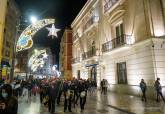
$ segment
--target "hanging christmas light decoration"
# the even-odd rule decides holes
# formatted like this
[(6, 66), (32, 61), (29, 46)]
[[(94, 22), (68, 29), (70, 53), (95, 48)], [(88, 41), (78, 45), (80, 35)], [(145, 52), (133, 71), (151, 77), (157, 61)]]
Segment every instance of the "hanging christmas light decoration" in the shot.
[(53, 23), (51, 28), (47, 27), (46, 28), (49, 32), (48, 36), (52, 36), (52, 38), (57, 37), (58, 37), (57, 34), (58, 31), (60, 31), (60, 29), (55, 28), (55, 25)]
[(44, 27), (50, 24), (51, 24), (55, 23), (55, 19), (44, 19), (39, 21), (38, 21), (28, 26), (21, 34), (17, 42), (16, 47), (16, 52), (17, 52), (31, 48), (33, 46), (33, 42), (32, 38), (36, 33), (38, 31)]
[(46, 61), (44, 60), (49, 56), (46, 54), (46, 50), (45, 49), (43, 50), (36, 50), (34, 54), (31, 56), (29, 60), (28, 65), (33, 72), (35, 72), (36, 71), (38, 67), (43, 67)]

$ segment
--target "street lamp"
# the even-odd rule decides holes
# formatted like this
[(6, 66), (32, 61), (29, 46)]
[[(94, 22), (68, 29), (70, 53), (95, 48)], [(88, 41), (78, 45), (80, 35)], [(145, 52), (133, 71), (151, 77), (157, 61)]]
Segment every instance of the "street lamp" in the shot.
[(30, 20), (33, 24), (37, 21), (37, 18), (34, 16), (32, 16), (31, 15)]

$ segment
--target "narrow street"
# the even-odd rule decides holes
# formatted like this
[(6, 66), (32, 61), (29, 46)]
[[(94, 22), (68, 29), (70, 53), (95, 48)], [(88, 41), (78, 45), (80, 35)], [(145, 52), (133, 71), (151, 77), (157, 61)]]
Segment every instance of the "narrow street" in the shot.
[[(84, 112), (82, 112), (82, 114), (164, 114), (165, 110), (165, 106), (163, 102), (157, 103), (156, 101), (150, 100), (149, 99), (147, 103), (142, 102), (139, 97), (130, 96), (126, 95), (120, 95), (113, 93), (109, 93), (109, 95), (100, 95), (99, 91), (98, 93), (97, 91), (97, 95), (88, 95), (87, 101), (86, 103)], [(35, 96), (37, 97), (32, 96), (28, 103), (24, 102), (20, 97), (19, 102), (19, 107), (18, 114), (50, 114), (48, 111), (47, 107), (46, 107), (42, 104), (40, 104), (39, 97), (39, 95)], [(56, 106), (56, 113), (54, 114), (66, 114), (64, 113), (72, 114), (81, 114), (81, 113), (79, 106), (79, 105), (74, 108), (72, 108), (72, 112), (63, 112), (63, 103), (62, 101), (60, 106)]]

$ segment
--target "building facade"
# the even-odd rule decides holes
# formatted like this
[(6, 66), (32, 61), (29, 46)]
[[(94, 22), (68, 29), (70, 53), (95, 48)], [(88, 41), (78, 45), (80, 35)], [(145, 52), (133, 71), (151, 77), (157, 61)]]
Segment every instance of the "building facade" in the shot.
[(142, 78), (146, 81), (149, 89), (147, 95), (152, 97), (154, 92), (154, 82), (158, 76), (159, 77), (163, 86), (165, 85), (165, 80), (164, 76), (165, 72), (165, 18), (164, 13), (165, 9), (164, 0), (88, 0), (87, 2), (73, 22), (72, 24), (73, 32), (73, 59), (77, 60), (72, 63), (73, 75), (84, 78), (91, 78), (97, 81), (99, 86), (101, 79), (107, 79), (110, 86), (109, 85), (110, 90), (115, 91), (121, 93), (126, 93), (130, 94), (139, 95), (139, 83)]
[(0, 3), (1, 10), (0, 19), (0, 58), (1, 66), (2, 74), (1, 72), (2, 77), (6, 79), (6, 78), (10, 79), (9, 78), (11, 72), (11, 68), (13, 63), (12, 61), (13, 59), (14, 49), (16, 34), (16, 27), (18, 20), (20, 16), (20, 12), (14, 0), (1, 0)]
[(70, 29), (65, 29), (63, 36), (61, 40), (60, 47), (60, 51), (59, 58), (60, 56), (59, 65), (59, 71), (61, 72), (61, 76), (67, 79), (71, 79), (72, 77), (72, 69), (71, 65), (72, 61), (72, 30)]
[(78, 15), (72, 24), (73, 34), (73, 39), (72, 52), (73, 52), (72, 67), (73, 71), (72, 69), (73, 76), (79, 78), (83, 78), (87, 79), (90, 78), (94, 80), (100, 80), (100, 72), (98, 60), (99, 60), (99, 50), (100, 46), (99, 42), (99, 23), (98, 23), (100, 19), (100, 11), (99, 2), (95, 0), (88, 0), (87, 2)]
[(28, 72), (28, 63), (27, 65), (28, 61), (28, 50), (24, 50), (26, 51), (19, 52), (17, 53), (15, 61), (14, 72), (14, 77), (17, 78), (15, 77), (19, 78), (23, 77), (24, 78), (27, 76)]

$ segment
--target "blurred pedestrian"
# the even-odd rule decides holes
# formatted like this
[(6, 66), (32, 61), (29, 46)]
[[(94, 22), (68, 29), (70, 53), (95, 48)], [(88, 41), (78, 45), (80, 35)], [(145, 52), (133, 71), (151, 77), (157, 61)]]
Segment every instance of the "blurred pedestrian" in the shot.
[(2, 88), (1, 92), (0, 101), (0, 114), (17, 114), (18, 108), (18, 101), (15, 96), (14, 98), (12, 95), (12, 86), (8, 84), (5, 84)]
[(156, 82), (155, 80), (155, 86), (154, 84), (157, 95), (157, 100), (156, 98), (157, 102), (159, 102), (160, 98), (160, 96), (165, 103), (165, 100), (162, 93), (162, 87), (160, 83), (160, 78), (157, 78)]
[(51, 114), (54, 114), (55, 110), (55, 102), (57, 97), (58, 91), (57, 92), (58, 88), (55, 82), (52, 82), (49, 88), (49, 96), (48, 105), (48, 109)]
[(141, 79), (140, 86), (142, 93), (142, 101), (146, 101), (145, 102), (147, 101), (146, 97), (146, 93), (147, 87), (145, 82), (144, 79)]
[(29, 94), (28, 93), (28, 86), (27, 85), (23, 85), (23, 89), (22, 96), (23, 101), (28, 102), (29, 95), (28, 97)]
[(68, 109), (69, 112), (72, 112), (71, 107), (73, 95), (74, 90), (71, 88), (71, 82), (69, 81), (70, 82), (65, 82), (63, 86), (64, 98), (64, 111), (65, 113)]
[(86, 101), (87, 93), (87, 89), (86, 85), (84, 81), (80, 81), (78, 88), (79, 88), (80, 102), (80, 106), (81, 112), (83, 112)]

